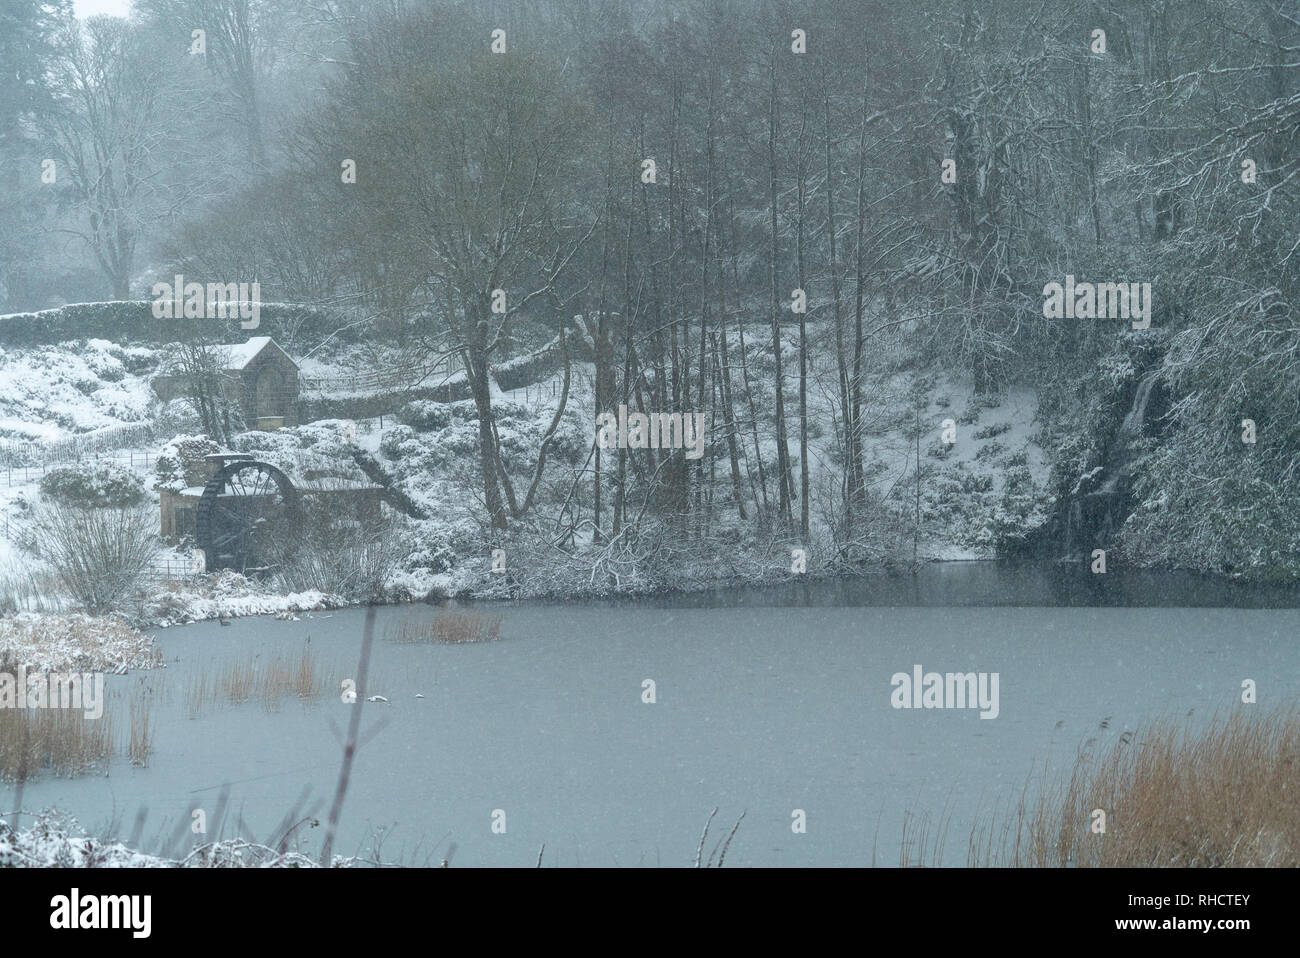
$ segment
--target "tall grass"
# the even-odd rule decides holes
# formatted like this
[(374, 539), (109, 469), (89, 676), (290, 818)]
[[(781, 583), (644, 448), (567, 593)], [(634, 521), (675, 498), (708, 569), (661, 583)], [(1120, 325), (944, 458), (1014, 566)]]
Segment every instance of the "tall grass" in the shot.
[(111, 722), (106, 714), (95, 720), (87, 718), (81, 709), (0, 709), (0, 779), (10, 782), (24, 781), (45, 772), (64, 777), (70, 777), (83, 773), (96, 763), (109, 758), (112, 750)]
[(503, 619), (503, 615), (486, 616), (470, 611), (439, 612), (432, 620), (415, 617), (409, 617), (386, 630), (385, 638), (398, 643), (409, 644), (438, 642), (445, 643), (461, 643), (496, 640), (500, 638), (500, 627)]
[(259, 656), (247, 661), (228, 663), (214, 675), (205, 669), (187, 682), (186, 701), (189, 717), (194, 719), (208, 706), (223, 703), (238, 705), (255, 698), (269, 711), (277, 710), (285, 697), (291, 696), (303, 701), (315, 700), (322, 696), (327, 684), (310, 648), (305, 645), (298, 656), (270, 656), (264, 659)]
[(952, 812), (946, 806), (936, 817), (929, 810), (915, 811), (905, 811), (898, 863), (898, 867), (939, 867), (943, 860)]
[(131, 763), (138, 766), (147, 766), (149, 758), (153, 750), (152, 730), (150, 724), (150, 708), (147, 698), (134, 698), (129, 702), (130, 734), (128, 748), (128, 757)]
[(19, 570), (11, 568), (0, 571), (0, 615), (16, 612), (58, 613), (66, 610), (71, 603), (61, 592), (61, 581), (58, 576), (44, 569)]
[[(1028, 782), (1012, 816), (986, 818), (972, 830), (967, 864), (1041, 867), (1300, 867), (1300, 715), (1293, 710), (1257, 715), (1240, 710), (1198, 732), (1168, 721), (1157, 721), (1125, 735), (1106, 752), (1082, 748), (1068, 777), (1052, 781), (1044, 773), (1036, 790)], [(1105, 811), (1105, 833), (1092, 831), (1096, 809)]]

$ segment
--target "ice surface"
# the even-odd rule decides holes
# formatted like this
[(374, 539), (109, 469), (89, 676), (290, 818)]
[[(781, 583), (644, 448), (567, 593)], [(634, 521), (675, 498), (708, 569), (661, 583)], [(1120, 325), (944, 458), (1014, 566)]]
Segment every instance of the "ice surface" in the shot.
[[(431, 607), (379, 609), (370, 694), (390, 702), (362, 705), (365, 735), (343, 814), (338, 854), (367, 853), (376, 829), (386, 828), (383, 857), (421, 863), (438, 860), (456, 842), (453, 865), (531, 865), (544, 841), (548, 864), (689, 866), (709, 810), (719, 807), (711, 836), (748, 811), (728, 854), (727, 865), (863, 865), (896, 863), (906, 813), (952, 811), (945, 862), (963, 865), (971, 823), (980, 811), (1011, 811), (1028, 777), (1046, 761), (1064, 769), (1088, 737), (1105, 748), (1143, 720), (1164, 717), (1195, 723), (1236, 707), (1242, 678), (1260, 680), (1262, 708), (1295, 700), (1300, 691), (1299, 610), (1096, 608), (661, 608), (622, 602), (601, 607), (524, 604), (483, 609), (505, 615), (500, 642), (476, 645), (400, 645), (384, 640), (384, 629)], [(124, 714), (131, 682), (154, 683), (155, 753), (145, 770), (116, 761), (107, 777), (29, 782), (22, 803), (28, 810), (58, 804), (96, 833), (148, 809), (146, 839), (166, 834), (196, 805), (212, 812), (224, 784), (257, 839), (268, 839), (305, 785), (317, 800), (333, 793), (349, 711), (336, 690), (311, 707), (288, 701), (277, 713), (253, 703), (186, 716), (186, 679), (219, 663), (300, 651), (307, 636), (331, 682), (354, 675), (364, 611), (306, 612), (298, 622), (240, 618), (227, 628), (205, 622), (159, 634), (168, 669), (108, 679), (110, 714)], [(894, 710), (889, 678), (916, 663), (928, 670), (1000, 672), (1000, 716), (989, 722), (972, 710)], [(791, 834), (791, 812), (806, 810), (808, 834)], [(507, 834), (491, 832), (493, 809), (507, 812)], [(656, 681), (657, 703), (640, 700), (646, 678)]]

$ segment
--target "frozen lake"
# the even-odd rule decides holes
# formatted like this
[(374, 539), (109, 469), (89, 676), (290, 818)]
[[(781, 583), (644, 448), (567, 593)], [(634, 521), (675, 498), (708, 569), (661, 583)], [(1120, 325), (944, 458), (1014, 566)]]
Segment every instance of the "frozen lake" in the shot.
[[(384, 634), (404, 620), (438, 614), (431, 606), (379, 608), (369, 689), (390, 702), (362, 705), (363, 737), (335, 851), (366, 854), (381, 833), (383, 858), (417, 864), (439, 861), (455, 843), (452, 865), (528, 866), (544, 841), (546, 864), (689, 866), (708, 812), (717, 807), (709, 848), (746, 812), (727, 857), (727, 865), (864, 865), (897, 863), (905, 814), (951, 812), (945, 864), (964, 864), (970, 827), (978, 813), (1012, 810), (1028, 775), (1045, 761), (1064, 769), (1087, 738), (1103, 747), (1140, 722), (1160, 716), (1196, 722), (1238, 707), (1243, 678), (1256, 680), (1261, 710), (1300, 700), (1300, 609), (1195, 607), (1201, 601), (1278, 606), (1287, 594), (1211, 588), (1196, 580), (1150, 579), (1145, 593), (1092, 596), (1097, 601), (1164, 602), (1154, 606), (1090, 607), (1058, 579), (984, 566), (851, 587), (815, 586), (650, 603), (478, 605), (479, 612), (504, 615), (500, 641), (473, 645), (397, 644)], [(365, 611), (349, 610), (288, 621), (252, 618), (159, 631), (167, 669), (107, 679), (116, 737), (126, 736), (126, 697), (135, 682), (153, 689), (154, 752), (146, 769), (115, 759), (107, 776), (29, 781), (21, 802), (26, 810), (57, 804), (93, 831), (129, 839), (143, 809), (142, 846), (153, 851), (198, 807), (214, 818), (219, 794), (228, 786), (230, 807), (259, 841), (268, 839), (306, 789), (322, 823), (335, 785), (350, 708), (338, 693), (338, 681), (355, 675)], [(190, 718), (186, 691), (201, 672), (262, 655), (298, 655), (307, 639), (333, 688), (314, 704), (209, 706)], [(894, 709), (890, 677), (920, 664), (925, 671), (1000, 673), (998, 716), (984, 721), (976, 709)], [(307, 850), (318, 850), (323, 827), (300, 830)], [(794, 809), (806, 812), (807, 834), (791, 833)], [(645, 679), (655, 681), (656, 703), (642, 702)], [(505, 811), (505, 834), (491, 830), (496, 809)]]

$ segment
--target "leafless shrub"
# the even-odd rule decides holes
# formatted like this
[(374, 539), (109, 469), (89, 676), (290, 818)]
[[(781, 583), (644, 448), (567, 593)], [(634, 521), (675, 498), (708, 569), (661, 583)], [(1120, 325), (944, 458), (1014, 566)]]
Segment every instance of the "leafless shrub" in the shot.
[(284, 555), (278, 577), (280, 587), (297, 591), (312, 589), (360, 602), (378, 601), (383, 598), (386, 583), (399, 566), (405, 552), (397, 524), (390, 521), (366, 523), (347, 517), (331, 517), (317, 513), (300, 529), (293, 553)]
[(74, 599), (93, 614), (113, 609), (138, 588), (157, 552), (157, 516), (150, 507), (85, 508), (50, 502), (35, 510), (31, 526), (33, 543), (39, 555), (46, 560)]
[(60, 594), (60, 581), (58, 576), (43, 569), (28, 570), (10, 570), (0, 573), (0, 614), (19, 612), (60, 613), (69, 603)]

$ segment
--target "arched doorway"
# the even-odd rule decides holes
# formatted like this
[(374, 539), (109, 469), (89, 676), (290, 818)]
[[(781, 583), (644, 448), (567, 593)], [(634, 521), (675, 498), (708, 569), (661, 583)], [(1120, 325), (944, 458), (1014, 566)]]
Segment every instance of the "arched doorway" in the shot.
[(285, 391), (283, 374), (273, 366), (267, 366), (258, 373), (255, 390), (255, 418), (283, 417), (285, 413), (284, 407)]

